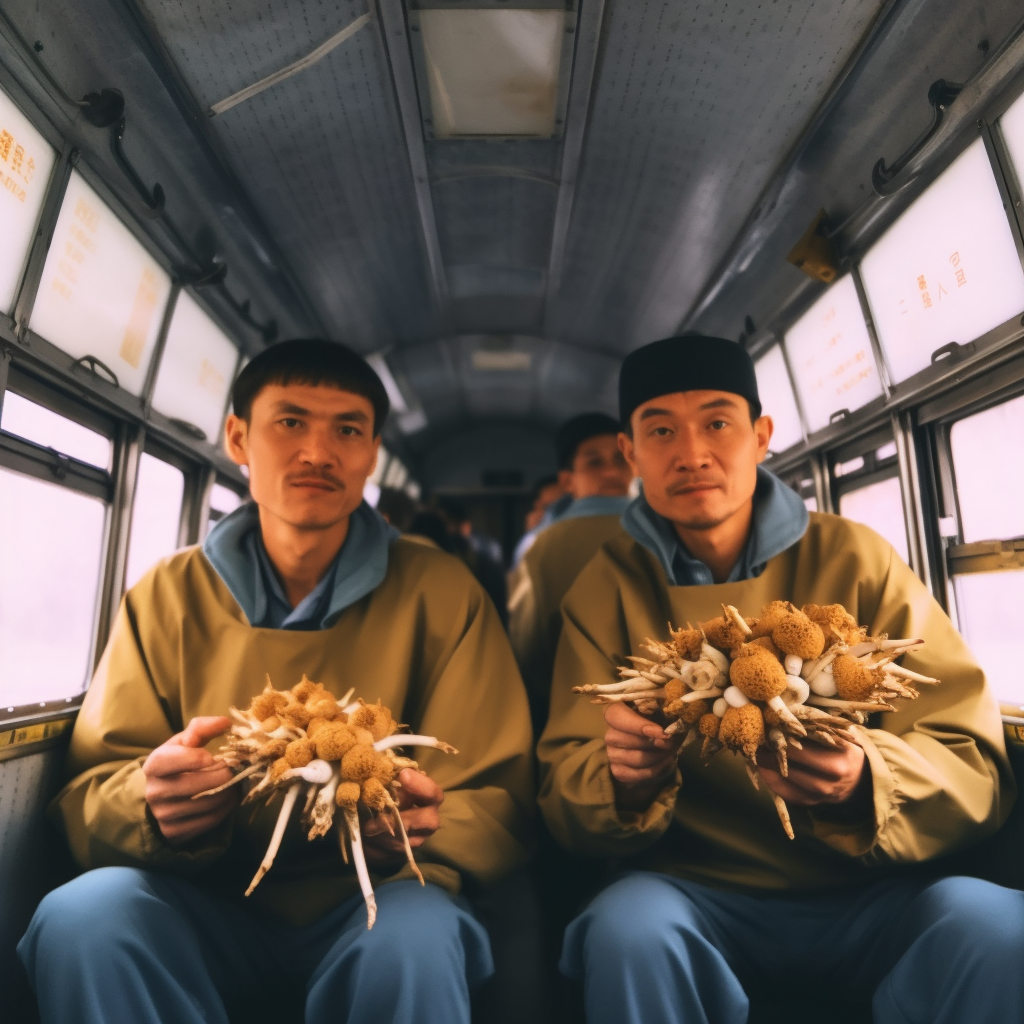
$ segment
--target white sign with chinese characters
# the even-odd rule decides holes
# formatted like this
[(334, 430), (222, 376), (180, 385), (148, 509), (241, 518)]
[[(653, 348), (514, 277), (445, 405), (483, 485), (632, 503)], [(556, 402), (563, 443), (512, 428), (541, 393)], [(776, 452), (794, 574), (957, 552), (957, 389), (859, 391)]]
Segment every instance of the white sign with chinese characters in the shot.
[(834, 283), (785, 335), (785, 344), (810, 431), (817, 431), (828, 425), (833, 414), (845, 409), (852, 413), (883, 393), (867, 329), (853, 279), (849, 274)]
[(762, 412), (772, 418), (774, 429), (769, 448), (773, 452), (782, 452), (803, 440), (803, 436), (798, 409), (785, 364), (781, 346), (775, 345), (755, 362), (755, 371)]
[(170, 278), (78, 173), (71, 175), (45, 264), (30, 324), (34, 331), (73, 357), (95, 356), (116, 374), (121, 387), (136, 395), (141, 392), (170, 291)]
[(231, 341), (187, 292), (181, 292), (176, 303), (153, 394), (153, 408), (165, 415), (183, 420), (200, 428), (211, 442), (217, 442), (224, 415), (227, 399), (239, 353)]
[(3, 258), (0, 262), (0, 312), (11, 312), (25, 267), (56, 155), (53, 149), (7, 96), (0, 90), (0, 237), (3, 241)]
[(896, 383), (930, 366), (932, 353), (953, 341), (965, 345), (1024, 310), (1024, 273), (983, 141), (974, 142), (908, 209), (862, 259), (860, 270), (880, 341)]

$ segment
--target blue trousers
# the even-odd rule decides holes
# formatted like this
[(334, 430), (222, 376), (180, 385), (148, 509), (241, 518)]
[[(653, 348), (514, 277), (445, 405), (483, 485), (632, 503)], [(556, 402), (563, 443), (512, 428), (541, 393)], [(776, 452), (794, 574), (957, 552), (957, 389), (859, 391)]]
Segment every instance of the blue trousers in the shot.
[(875, 1024), (1003, 1024), (1024, 1019), (1024, 893), (964, 876), (931, 881), (890, 880), (846, 890), (810, 895), (752, 895), (721, 891), (654, 872), (627, 873), (600, 893), (566, 931), (560, 968), (569, 976), (583, 981), (587, 1024), (745, 1024), (749, 1002), (743, 987), (799, 990), (811, 983), (828, 1001), (818, 1002), (827, 1020), (829, 1001), (871, 998)]
[(437, 886), (401, 881), (381, 885), (376, 891), (379, 917), (370, 931), (361, 896), (348, 901), (306, 928), (285, 927), (172, 876), (129, 868), (103, 868), (86, 873), (46, 896), (17, 949), (38, 998), (43, 1024), (227, 1024), (229, 1011), (238, 1016), (291, 990), (304, 999), (306, 1024), (380, 1024), (470, 1024), (470, 990), (493, 973), (487, 933), (469, 912)]

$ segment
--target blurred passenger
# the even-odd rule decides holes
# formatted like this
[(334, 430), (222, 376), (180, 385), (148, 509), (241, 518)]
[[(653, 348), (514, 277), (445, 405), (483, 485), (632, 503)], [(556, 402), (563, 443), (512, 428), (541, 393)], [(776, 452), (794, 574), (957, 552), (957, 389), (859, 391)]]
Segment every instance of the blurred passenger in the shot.
[(572, 496), (567, 493), (558, 476), (542, 478), (535, 487), (532, 507), (525, 517), (524, 523), (526, 531), (517, 544), (513, 554), (512, 563), (513, 570), (517, 565), (535, 540), (538, 532), (556, 518), (572, 501)]
[(618, 446), (619, 422), (602, 413), (587, 413), (568, 420), (556, 434), (556, 448), (560, 465), (559, 482), (571, 500), (556, 520), (538, 529), (534, 542), (509, 577), (509, 634), (528, 693), (535, 732), (539, 736), (546, 719), (550, 692), (551, 673), (561, 627), (560, 603), (578, 574), (603, 543), (620, 531), (620, 518), (629, 503), (628, 493), (633, 475)]
[(402, 534), (408, 533), (412, 521), (417, 511), (417, 504), (407, 492), (398, 488), (390, 487), (382, 487), (376, 507), (378, 511), (387, 522)]
[(468, 509), (462, 502), (451, 499), (443, 499), (441, 504), (453, 535), (455, 553), (460, 555), (494, 602), (503, 623), (507, 625), (507, 604), (506, 571), (500, 545), (495, 539), (474, 531)]
[[(815, 1009), (862, 995), (871, 1000), (875, 1024), (999, 1024), (1020, 1019), (1024, 1002), (1024, 893), (966, 877), (941, 878), (927, 863), (991, 836), (1008, 814), (1014, 794), (999, 713), (982, 671), (927, 587), (874, 531), (836, 516), (808, 512), (797, 495), (762, 467), (773, 425), (761, 412), (753, 361), (739, 345), (719, 339), (688, 336), (650, 344), (626, 357), (619, 377), (623, 451), (644, 487), (623, 518), (624, 532), (603, 546), (566, 595), (547, 726), (538, 748), (542, 777), (539, 801), (551, 833), (578, 857), (614, 859), (617, 876), (566, 929), (560, 969), (583, 982), (588, 1024), (745, 1021), (749, 1006), (746, 985), (774, 986), (777, 996), (816, 992)], [(926, 645), (906, 655), (907, 668), (942, 680), (893, 714), (883, 714), (836, 747), (790, 745), (787, 776), (773, 754), (757, 756), (761, 789), (749, 785), (742, 760), (725, 752), (703, 767), (697, 743), (683, 748), (658, 722), (618, 703), (602, 709), (572, 693), (573, 685), (614, 682), (618, 665), (645, 637), (666, 638), (667, 623), (696, 623), (721, 615), (723, 601), (754, 617), (771, 600), (841, 604), (874, 635), (923, 638)], [(796, 839), (787, 838), (776, 815), (773, 792), (789, 804)]]
[[(511, 651), (489, 600), (459, 560), (402, 539), (361, 497), (375, 463), (389, 400), (379, 378), (361, 358), (343, 346), (320, 341), (294, 341), (269, 347), (249, 362), (234, 384), (226, 434), (230, 457), (248, 468), (252, 501), (221, 520), (202, 545), (162, 561), (128, 592), (75, 725), (69, 752), (70, 779), (51, 808), (85, 874), (45, 897), (18, 949), (39, 999), (43, 1024), (147, 1024), (254, 1019), (286, 988), (303, 1004), (306, 1024), (470, 1023), (470, 991), (494, 971), (488, 935), (458, 894), (474, 882), (488, 887), (527, 860), (532, 793), (528, 710)], [(410, 879), (402, 841), (377, 817), (363, 823), (365, 856), (375, 876), (378, 916), (371, 932), (357, 878), (334, 839), (309, 842), (294, 820), (271, 870), (247, 900), (244, 896), (280, 810), (273, 804), (238, 810), (240, 786), (192, 799), (233, 779), (233, 772), (207, 749), (231, 726), (228, 707), (248, 707), (268, 675), (279, 688), (290, 687), (305, 672), (340, 698), (353, 683), (368, 700), (380, 699), (419, 732), (441, 735), (459, 748), (457, 758), (416, 751), (423, 771), (401, 770), (401, 813), (427, 884)]]
[(424, 540), (441, 550), (451, 554), (457, 554), (456, 545), (445, 516), (435, 509), (425, 508), (416, 512), (409, 525), (407, 536), (414, 541)]

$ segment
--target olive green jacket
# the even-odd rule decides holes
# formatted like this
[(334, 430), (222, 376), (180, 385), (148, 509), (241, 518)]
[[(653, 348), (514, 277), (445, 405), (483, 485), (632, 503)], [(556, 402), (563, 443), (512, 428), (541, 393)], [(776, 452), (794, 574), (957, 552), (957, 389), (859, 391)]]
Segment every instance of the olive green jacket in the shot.
[[(268, 845), (279, 806), (241, 807), (229, 821), (185, 848), (166, 844), (147, 809), (142, 765), (148, 754), (196, 716), (227, 714), (229, 706), (246, 707), (269, 675), (277, 688), (294, 686), (304, 673), (341, 697), (350, 687), (369, 702), (379, 699), (416, 732), (440, 737), (458, 748), (457, 756), (417, 748), (419, 765), (445, 790), (440, 830), (416, 853), (425, 878), (455, 892), (466, 881), (486, 886), (529, 859), (532, 843), (531, 732), (522, 684), (498, 617), (475, 580), (457, 559), (420, 544), (398, 539), (390, 548), (387, 576), (375, 590), (346, 609), (332, 627), (318, 632), (252, 628), (219, 576), (198, 547), (180, 552), (155, 567), (127, 594), (73, 732), (69, 755), (70, 780), (50, 808), (82, 868), (129, 864), (186, 874), (224, 895), (241, 899)], [(343, 863), (335, 835), (310, 842), (298, 822), (291, 825), (273, 867), (246, 903), (295, 924), (306, 924), (359, 891), (353, 868)], [(407, 868), (390, 877), (409, 877)]]
[[(1015, 794), (997, 706), (967, 646), (922, 583), (879, 536), (867, 528), (832, 515), (812, 514), (804, 538), (769, 562), (760, 577), (733, 583), (695, 587), (669, 586), (657, 559), (626, 535), (608, 542), (580, 575), (565, 599), (563, 629), (554, 671), (550, 721), (539, 743), (542, 812), (554, 837), (570, 851), (730, 888), (807, 889), (852, 884), (898, 865), (924, 861), (964, 848), (993, 833), (1009, 812)], [(791, 809), (797, 839), (786, 839), (768, 793), (752, 789), (740, 757), (724, 750), (703, 767), (697, 743), (683, 750), (679, 772), (643, 814), (617, 811), (605, 745), (603, 708), (571, 692), (574, 685), (615, 681), (617, 665), (648, 637), (666, 638), (667, 624), (694, 623), (720, 614), (723, 601), (754, 617), (772, 599), (788, 599), (795, 604), (840, 602), (874, 634), (924, 638), (926, 646), (904, 658), (905, 666), (942, 681), (893, 713), (878, 714), (861, 733), (873, 782), (874, 814), (854, 821), (842, 808)]]

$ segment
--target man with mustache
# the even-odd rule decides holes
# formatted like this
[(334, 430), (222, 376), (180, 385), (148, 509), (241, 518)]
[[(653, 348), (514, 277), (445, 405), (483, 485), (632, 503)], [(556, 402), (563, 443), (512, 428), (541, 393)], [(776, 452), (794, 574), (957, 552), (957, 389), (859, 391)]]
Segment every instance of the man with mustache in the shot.
[[(875, 532), (833, 515), (808, 514), (801, 500), (761, 466), (771, 438), (772, 420), (762, 414), (752, 360), (729, 340), (692, 336), (655, 342), (630, 354), (620, 371), (620, 446), (644, 489), (622, 519), (627, 533), (606, 543), (579, 576), (563, 603), (563, 630), (554, 670), (550, 719), (539, 745), (542, 812), (553, 835), (571, 854), (614, 861), (619, 872), (567, 928), (560, 967), (583, 982), (588, 1023), (744, 1022), (750, 990), (814, 994), (817, 1008), (871, 997), (875, 1024), (996, 1023), (1019, 1016), (1024, 1003), (1024, 893), (965, 877), (941, 878), (928, 863), (992, 834), (1008, 814), (1014, 793), (997, 706), (973, 657), (923, 584)], [(942, 681), (896, 713), (876, 715), (840, 748), (792, 748), (788, 779), (771, 756), (763, 758), (761, 791), (749, 785), (742, 759), (723, 752), (703, 767), (697, 743), (681, 750), (658, 722), (617, 703), (602, 709), (571, 693), (572, 686), (616, 681), (618, 665), (648, 637), (665, 638), (667, 625), (709, 620), (730, 603), (748, 617), (776, 598), (801, 605), (840, 602), (874, 635), (924, 638), (926, 646), (905, 658), (907, 666)], [(789, 804), (797, 838), (789, 841), (780, 826), (768, 787)]]
[[(494, 606), (458, 559), (403, 539), (361, 497), (375, 464), (389, 401), (380, 379), (358, 355), (341, 345), (309, 339), (278, 344), (255, 356), (233, 385), (225, 442), (232, 460), (247, 468), (252, 500), (218, 523), (201, 547), (186, 549), (157, 564), (127, 595), (75, 726), (69, 756), (70, 780), (51, 808), (85, 874), (45, 898), (18, 950), (38, 994), (43, 1024), (155, 1024), (166, 1021), (241, 1019), (287, 995), (304, 1004), (306, 1022), (470, 1022), (469, 993), (494, 971), (487, 935), (458, 894), (463, 885), (488, 886), (528, 859), (532, 795), (529, 718), (523, 688)], [(416, 751), (421, 769), (399, 773), (402, 816), (427, 884), (411, 879), (402, 844), (378, 817), (362, 824), (379, 912), (371, 932), (353, 866), (344, 862), (334, 834), (311, 842), (293, 820), (272, 869), (249, 898), (242, 896), (265, 850), (279, 809), (276, 804), (238, 811), (239, 786), (193, 801), (233, 776), (209, 751), (229, 726), (228, 706), (246, 708), (269, 676), (280, 690), (296, 684), (305, 673), (339, 698), (351, 687), (370, 703), (379, 700), (415, 732), (443, 737), (460, 752)]]

